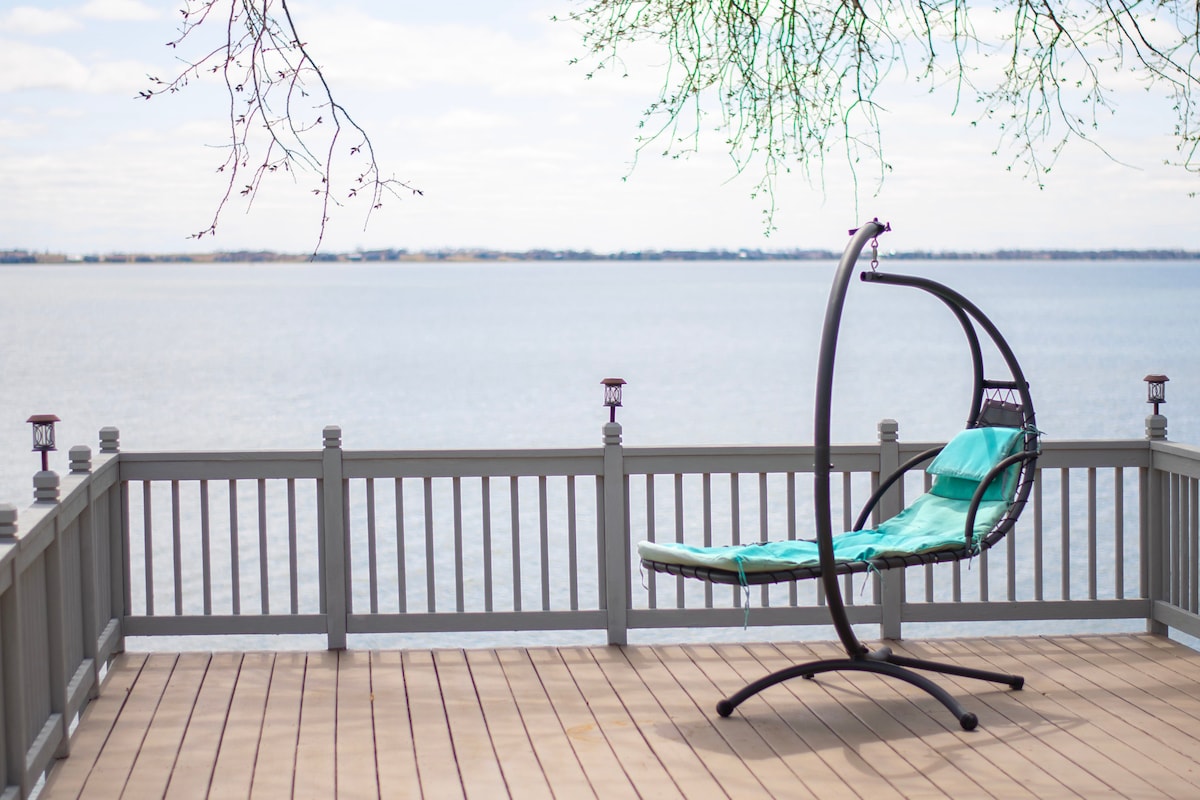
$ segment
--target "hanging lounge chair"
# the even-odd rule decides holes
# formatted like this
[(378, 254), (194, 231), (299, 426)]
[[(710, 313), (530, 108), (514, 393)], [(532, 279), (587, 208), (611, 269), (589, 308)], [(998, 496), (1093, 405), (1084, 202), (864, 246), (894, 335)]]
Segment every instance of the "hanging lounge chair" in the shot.
[[(918, 454), (882, 480), (862, 508), (852, 531), (834, 535), (830, 500), (832, 387), (838, 334), (850, 277), (867, 242), (877, 248), (877, 237), (891, 228), (875, 220), (854, 231), (837, 267), (826, 310), (819, 353), (814, 424), (814, 473), (815, 541), (775, 541), (745, 546), (699, 548), (681, 544), (639, 543), (641, 565), (654, 571), (725, 584), (746, 586), (811, 579), (821, 579), (830, 616), (847, 656), (793, 665), (758, 679), (716, 705), (719, 714), (726, 717), (745, 700), (782, 681), (832, 671), (862, 671), (893, 677), (921, 688), (943, 704), (966, 731), (976, 728), (978, 718), (922, 672), (933, 672), (997, 683), (1021, 689), (1023, 677), (900, 656), (886, 646), (871, 650), (859, 641), (847, 617), (838, 576), (968, 559), (991, 547), (1012, 529), (1031, 492), (1039, 447), (1033, 404), (1021, 368), (1002, 334), (974, 304), (950, 288), (928, 279), (876, 272), (877, 258), (872, 257), (872, 269), (861, 274), (864, 282), (917, 288), (939, 298), (959, 321), (970, 349), (974, 379), (966, 426), (947, 445)], [(908, 471), (925, 464), (933, 480), (931, 488), (896, 515), (869, 529), (864, 528), (882, 498)], [(986, 377), (980, 333), (992, 342), (1008, 374), (998, 380)]]

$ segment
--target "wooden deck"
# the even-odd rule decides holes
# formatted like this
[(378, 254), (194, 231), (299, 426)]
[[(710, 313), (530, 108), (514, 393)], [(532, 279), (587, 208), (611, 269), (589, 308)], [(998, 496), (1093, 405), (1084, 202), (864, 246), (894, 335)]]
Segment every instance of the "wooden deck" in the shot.
[(794, 661), (836, 653), (835, 645), (771, 644), (376, 652), (123, 654), (81, 722), (69, 758), (57, 763), (41, 798), (346, 798), (461, 797), (582, 798), (913, 797), (1194, 797), (1200, 794), (1200, 654), (1160, 637), (1133, 636), (980, 639), (904, 642), (903, 652), (1025, 674), (1023, 692), (948, 678), (938, 679), (980, 717), (979, 729), (964, 733), (942, 706), (906, 684), (857, 673), (831, 674), (774, 687), (722, 720), (712, 711), (716, 700), (749, 679)]

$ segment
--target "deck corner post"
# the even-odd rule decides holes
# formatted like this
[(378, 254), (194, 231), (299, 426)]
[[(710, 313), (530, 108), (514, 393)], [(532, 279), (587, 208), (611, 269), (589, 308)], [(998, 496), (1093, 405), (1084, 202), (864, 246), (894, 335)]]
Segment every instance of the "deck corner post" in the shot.
[(629, 534), (626, 528), (625, 500), (625, 477), (624, 473), (621, 424), (612, 421), (604, 425), (603, 487), (604, 585), (604, 603), (607, 614), (607, 640), (610, 645), (626, 645), (628, 640), (628, 617), (630, 573), (629, 546)]
[[(903, 581), (903, 570), (889, 570), (878, 573), (880, 585), (880, 634), (882, 639), (897, 640), (902, 639)], [(877, 426), (880, 449), (879, 475), (881, 480), (895, 472), (900, 463), (898, 436), (899, 425), (895, 419), (882, 419)], [(901, 512), (903, 506), (902, 485), (898, 482), (880, 499), (879, 512), (883, 518), (889, 518)]]
[(1146, 493), (1146, 512), (1143, 516), (1146, 529), (1143, 533), (1144, 549), (1143, 556), (1148, 564), (1146, 591), (1150, 602), (1147, 623), (1147, 633), (1167, 636), (1170, 627), (1158, 618), (1157, 603), (1168, 599), (1167, 590), (1170, 584), (1170, 555), (1168, 551), (1167, 510), (1169, 481), (1165, 480), (1155, 465), (1154, 452), (1154, 441), (1166, 441), (1167, 421), (1165, 416), (1156, 413), (1148, 415), (1145, 422), (1146, 438), (1150, 454), (1144, 489)]
[(324, 595), (327, 632), (327, 650), (342, 650), (346, 648), (347, 630), (346, 534), (344, 523), (345, 489), (344, 484), (340, 427), (330, 425), (323, 429), (324, 447), (322, 457), (322, 534), (320, 550), (323, 563)]

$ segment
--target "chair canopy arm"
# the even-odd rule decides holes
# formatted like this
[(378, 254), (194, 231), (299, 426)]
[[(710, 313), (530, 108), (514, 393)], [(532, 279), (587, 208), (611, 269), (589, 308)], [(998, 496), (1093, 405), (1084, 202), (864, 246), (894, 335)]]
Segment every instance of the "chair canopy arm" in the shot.
[[(1035, 417), (1027, 382), (1020, 365), (1008, 343), (995, 325), (976, 305), (959, 293), (938, 282), (922, 277), (874, 272), (865, 272), (860, 275), (862, 281), (905, 286), (920, 289), (941, 299), (955, 314), (963, 326), (971, 349), (973, 369), (975, 373), (975, 385), (973, 391), (972, 408), (967, 427), (973, 427), (978, 423), (983, 389), (990, 385), (1001, 385), (1011, 388), (1020, 397), (1026, 425), (1033, 425)], [(992, 342), (1008, 370), (1011, 380), (998, 383), (984, 379), (982, 367), (982, 358), (976, 326), (984, 331)]]
[(919, 453), (906, 461), (895, 470), (875, 489), (862, 508), (852, 530), (856, 531), (860, 530), (865, 526), (867, 519), (887, 491), (901, 478), (914, 467), (934, 457), (942, 451), (945, 446), (941, 445)]

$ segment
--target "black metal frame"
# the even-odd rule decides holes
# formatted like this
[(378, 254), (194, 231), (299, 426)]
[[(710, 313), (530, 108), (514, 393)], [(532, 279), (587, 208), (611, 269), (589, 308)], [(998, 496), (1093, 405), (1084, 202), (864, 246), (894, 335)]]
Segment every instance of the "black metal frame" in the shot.
[[(978, 717), (921, 672), (933, 672), (997, 683), (1021, 690), (1024, 677), (901, 656), (884, 646), (872, 651), (857, 638), (848, 619), (838, 579), (839, 575), (959, 560), (973, 556), (1000, 540), (1012, 527), (1030, 495), (1039, 448), (1032, 400), (1020, 366), (1001, 333), (974, 304), (944, 285), (922, 278), (869, 271), (861, 274), (863, 281), (916, 288), (938, 297), (959, 320), (970, 348), (974, 378), (970, 410), (966, 423), (967, 428), (1003, 424), (1026, 430), (1022, 451), (1001, 461), (981, 482), (969, 506), (962, 548), (856, 562), (838, 562), (834, 560), (831, 497), (831, 430), (832, 390), (838, 334), (849, 281), (864, 246), (890, 228), (875, 220), (854, 231), (835, 273), (824, 320), (816, 380), (814, 495), (819, 566), (766, 572), (744, 573), (642, 560), (643, 566), (656, 571), (726, 584), (751, 585), (821, 578), (831, 619), (847, 657), (819, 660), (791, 666), (758, 679), (716, 705), (719, 715), (727, 716), (744, 701), (767, 688), (794, 677), (812, 678), (819, 673), (834, 671), (862, 671), (893, 677), (921, 688), (944, 705), (966, 731), (976, 728)], [(1014, 498), (1006, 513), (980, 541), (973, 540), (975, 512), (988, 484), (1013, 467), (1019, 471)], [(864, 506), (854, 528), (862, 529), (882, 497), (906, 472), (938, 454), (939, 447), (914, 456), (883, 480)], [(979, 329), (989, 336), (1006, 365), (1010, 378), (997, 381), (986, 378)]]

